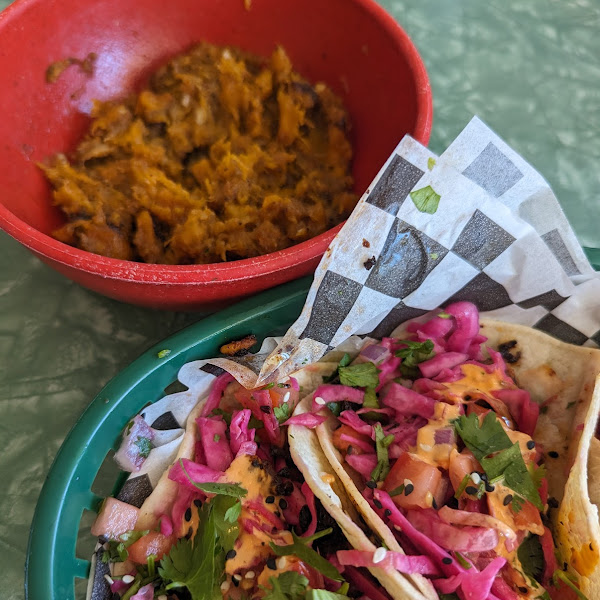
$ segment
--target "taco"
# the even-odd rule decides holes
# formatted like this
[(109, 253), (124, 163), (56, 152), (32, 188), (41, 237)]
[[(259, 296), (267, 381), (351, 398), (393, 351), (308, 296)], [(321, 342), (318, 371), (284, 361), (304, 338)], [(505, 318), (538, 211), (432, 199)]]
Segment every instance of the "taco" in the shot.
[[(385, 571), (387, 579), (380, 580), (394, 598), (415, 600), (423, 596), (444, 599), (491, 600), (600, 598), (600, 529), (597, 504), (597, 483), (589, 480), (589, 467), (598, 464), (595, 431), (600, 404), (600, 394), (596, 382), (600, 368), (600, 350), (568, 345), (527, 327), (480, 319), (475, 305), (460, 301), (435, 314), (406, 324), (381, 341), (367, 339), (355, 359), (345, 354), (334, 376), (301, 402), (295, 412), (324, 420), (314, 431), (290, 427), (290, 447), (297, 464), (322, 502), (329, 489), (318, 477), (311, 476), (311, 465), (325, 462), (342, 482), (364, 520), (378, 538), (378, 548), (370, 552), (338, 552), (341, 565), (377, 567)], [(403, 577), (419, 590), (397, 593), (385, 584), (390, 577)]]
[[(89, 594), (93, 599), (121, 597), (125, 600), (180, 599), (193, 600), (270, 598), (276, 600), (348, 600), (349, 596), (383, 600), (392, 600), (366, 569), (341, 567), (336, 557), (337, 550), (353, 550), (339, 526), (311, 491), (290, 457), (286, 431), (289, 424), (300, 423), (307, 431), (322, 421), (311, 416), (290, 418), (302, 392), (311, 392), (338, 364), (322, 362), (308, 367), (280, 383), (246, 391), (226, 372), (217, 377), (207, 398), (198, 403), (187, 418), (186, 430), (176, 455), (152, 492), (138, 508), (115, 498), (107, 498), (91, 530), (101, 539)], [(336, 475), (324, 472), (330, 489), (339, 503), (339, 510), (357, 540), (360, 533), (365, 552), (374, 547), (360, 527), (368, 531)], [(138, 465), (140, 439), (150, 439), (138, 415), (127, 429), (117, 457), (121, 464)], [(374, 568), (375, 575), (386, 576)]]

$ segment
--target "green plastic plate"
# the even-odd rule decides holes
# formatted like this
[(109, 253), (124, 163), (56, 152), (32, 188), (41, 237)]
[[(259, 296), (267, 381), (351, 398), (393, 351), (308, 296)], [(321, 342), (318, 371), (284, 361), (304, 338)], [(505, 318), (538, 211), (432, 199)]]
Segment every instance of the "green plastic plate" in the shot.
[[(67, 437), (59, 451), (47, 477), (39, 498), (31, 528), (25, 574), (25, 589), (27, 600), (71, 600), (85, 595), (93, 544), (89, 530), (95, 511), (102, 497), (114, 491), (118, 470), (112, 463), (111, 454), (127, 421), (149, 402), (155, 402), (165, 394), (164, 390), (175, 381), (180, 367), (190, 361), (217, 355), (219, 347), (224, 343), (251, 333), (259, 339), (284, 333), (301, 311), (312, 279), (305, 278), (263, 293), (224, 310), (180, 331), (147, 351), (110, 381), (87, 408)], [(167, 349), (171, 351), (160, 359), (158, 352)]]

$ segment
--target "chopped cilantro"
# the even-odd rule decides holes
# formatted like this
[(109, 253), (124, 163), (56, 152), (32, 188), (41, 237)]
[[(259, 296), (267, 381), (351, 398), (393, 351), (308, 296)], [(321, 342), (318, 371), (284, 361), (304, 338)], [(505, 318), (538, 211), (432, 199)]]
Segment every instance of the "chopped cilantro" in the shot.
[(242, 506), (240, 501), (236, 501), (231, 507), (227, 509), (224, 515), (224, 520), (228, 522), (235, 523), (238, 519), (241, 514)]
[(541, 544), (538, 535), (529, 534), (518, 547), (517, 554), (519, 560), (523, 568), (524, 573), (530, 578), (539, 582), (544, 571), (545, 565), (545, 560)]
[(405, 486), (403, 482), (401, 485), (395, 488), (391, 491), (389, 493), (390, 497), (393, 497), (401, 494), (404, 492)]
[(275, 388), (275, 382), (271, 382), (262, 387), (263, 390), (268, 390), (273, 388), (274, 386)]
[(277, 420), (280, 425), (287, 420), (290, 416), (290, 407), (289, 403), (283, 403), (282, 405), (274, 408), (273, 413)]
[(227, 412), (222, 409), (218, 408), (215, 408), (210, 414), (209, 416), (221, 416), (228, 426), (230, 426), (232, 418), (232, 414), (231, 412)]
[[(344, 594), (332, 592), (322, 589), (308, 589), (308, 579), (304, 576), (294, 571), (286, 571), (278, 576), (269, 578), (270, 588), (263, 586), (260, 587), (267, 592), (263, 598), (266, 600), (348, 600), (348, 597)], [(344, 586), (339, 590), (343, 591)]]
[(449, 319), (453, 316), (448, 313), (442, 311), (436, 315), (440, 318), (445, 319)]
[(220, 600), (222, 596), (220, 586), (224, 577), (226, 554), (233, 546), (239, 534), (239, 526), (233, 524), (224, 517), (237, 501), (234, 497), (220, 495), (211, 501), (203, 504), (199, 510), (199, 521), (197, 533), (193, 541), (182, 538), (172, 547), (168, 555), (163, 556), (159, 570), (160, 576), (167, 582), (166, 591), (175, 588), (187, 588), (192, 600)]
[(412, 377), (414, 378), (419, 376), (419, 372), (417, 368), (418, 364), (433, 357), (434, 355), (433, 350), (434, 346), (432, 340), (427, 340), (423, 342), (416, 342), (408, 340), (402, 340), (401, 343), (408, 347), (396, 351), (396, 357), (402, 358), (402, 362), (400, 366), (400, 370), (405, 377)]
[(463, 493), (468, 485), (470, 479), (470, 475), (466, 474), (463, 478), (461, 482), (454, 495), (454, 496), (458, 500)]
[(139, 437), (134, 441), (134, 445), (138, 447), (139, 451), (139, 455), (144, 458), (148, 457), (152, 448), (152, 444), (150, 439), (145, 437)]
[(363, 407), (368, 408), (380, 408), (376, 392), (374, 387), (365, 387), (365, 393), (363, 401)]
[(171, 354), (171, 350), (169, 349), (163, 349), (157, 353), (157, 357), (160, 359), (164, 358), (170, 355)]
[(314, 550), (308, 546), (309, 543), (332, 532), (332, 528), (328, 528), (308, 537), (299, 537), (292, 530), (293, 544), (285, 546), (279, 546), (271, 542), (270, 547), (277, 556), (284, 556), (293, 555), (319, 571), (323, 575), (328, 578), (337, 581), (343, 581), (341, 574), (333, 565)]
[(558, 582), (559, 580), (566, 584), (570, 588), (571, 588), (576, 595), (580, 600), (588, 600), (586, 596), (581, 592), (575, 584), (570, 578), (568, 573), (559, 569), (554, 572), (552, 580), (555, 586), (558, 587)]
[(394, 441), (394, 437), (392, 434), (385, 436), (382, 427), (380, 423), (376, 423), (374, 427), (377, 458), (377, 465), (371, 474), (371, 479), (376, 482), (379, 481), (383, 481), (389, 472), (390, 468), (389, 464), (388, 447)]
[(480, 462), (490, 480), (503, 476), (504, 480), (504, 484), (522, 497), (531, 502), (540, 510), (544, 509), (536, 486), (526, 466), (523, 458), (521, 454), (519, 444), (516, 443), (509, 448), (502, 451), (490, 458), (481, 458)]
[(512, 443), (496, 417), (495, 413), (490, 410), (485, 416), (480, 426), (478, 414), (472, 413), (468, 416), (462, 415), (453, 422), (457, 433), (461, 438), (467, 447), (479, 461), (485, 457), (495, 452), (512, 447)]
[(429, 157), (427, 163), (428, 170), (432, 170), (436, 163), (436, 161), (433, 157)]
[(455, 550), (454, 554), (456, 559), (462, 567), (466, 569), (470, 569), (472, 566), (470, 562), (459, 552)]
[(193, 482), (196, 487), (206, 493), (227, 496), (239, 499), (245, 497), (247, 493), (247, 490), (243, 488), (238, 484), (218, 483), (198, 483)]
[(261, 586), (267, 593), (264, 595), (263, 600), (301, 600), (304, 598), (308, 584), (308, 578), (295, 571), (282, 572), (278, 577), (270, 577), (269, 582), (271, 587), (270, 589), (265, 586)]
[(337, 417), (340, 416), (341, 412), (341, 404), (338, 402), (330, 402), (326, 403), (327, 408), (331, 411), (333, 415)]
[(411, 192), (410, 196), (414, 204), (419, 212), (430, 214), (434, 214), (437, 212), (441, 196), (435, 192), (433, 188), (429, 185), (425, 187)]
[(379, 370), (372, 362), (366, 362), (344, 367), (339, 367), (338, 370), (341, 384), (353, 387), (376, 388), (379, 384)]
[(352, 359), (349, 353), (345, 353), (342, 358), (339, 362), (337, 367), (336, 367), (335, 371), (328, 376), (323, 376), (322, 378), (324, 383), (328, 383), (334, 381), (338, 376), (338, 371), (340, 367), (347, 367), (350, 363)]
[(221, 437), (219, 434), (215, 434), (213, 437), (213, 442), (215, 442), (215, 443), (220, 441)]

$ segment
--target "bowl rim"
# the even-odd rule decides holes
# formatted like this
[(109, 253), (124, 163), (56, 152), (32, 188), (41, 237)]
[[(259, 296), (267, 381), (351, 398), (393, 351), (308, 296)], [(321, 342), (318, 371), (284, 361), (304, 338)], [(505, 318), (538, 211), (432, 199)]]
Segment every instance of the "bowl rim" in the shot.
[[(0, 228), (37, 255), (68, 268), (109, 279), (135, 283), (149, 283), (153, 285), (172, 285), (189, 286), (222, 282), (229, 283), (262, 276), (305, 263), (321, 256), (346, 221), (310, 239), (282, 250), (254, 257), (231, 262), (187, 265), (173, 265), (153, 264), (110, 258), (79, 249), (59, 241), (33, 227), (18, 217), (4, 205), (0, 203)], [(414, 130), (410, 135), (425, 146), (429, 141), (433, 117), (433, 106), (430, 83), (424, 63), (414, 43), (395, 18), (374, 0), (352, 0), (360, 7), (371, 15), (390, 36), (402, 50), (415, 83), (417, 112)], [(16, 0), (0, 13), (0, 25), (6, 25), (31, 4), (35, 4), (39, 0)], [(193, 274), (193, 282), (188, 278)]]

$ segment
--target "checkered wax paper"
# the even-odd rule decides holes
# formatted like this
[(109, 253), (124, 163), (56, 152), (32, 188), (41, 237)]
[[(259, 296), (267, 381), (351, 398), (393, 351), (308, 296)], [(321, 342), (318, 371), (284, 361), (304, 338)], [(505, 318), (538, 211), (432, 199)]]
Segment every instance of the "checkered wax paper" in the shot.
[[(302, 313), (269, 357), (254, 357), (249, 364), (222, 359), (211, 361), (233, 373), (247, 388), (273, 381), (320, 357), (353, 334), (382, 337), (404, 321), (456, 300), (474, 301), (485, 316), (528, 325), (575, 344), (596, 346), (600, 340), (600, 279), (589, 264), (552, 191), (539, 173), (476, 117), (439, 158), (410, 137), (405, 137), (389, 158), (322, 259)], [(422, 203), (424, 191), (439, 195), (439, 204)]]

